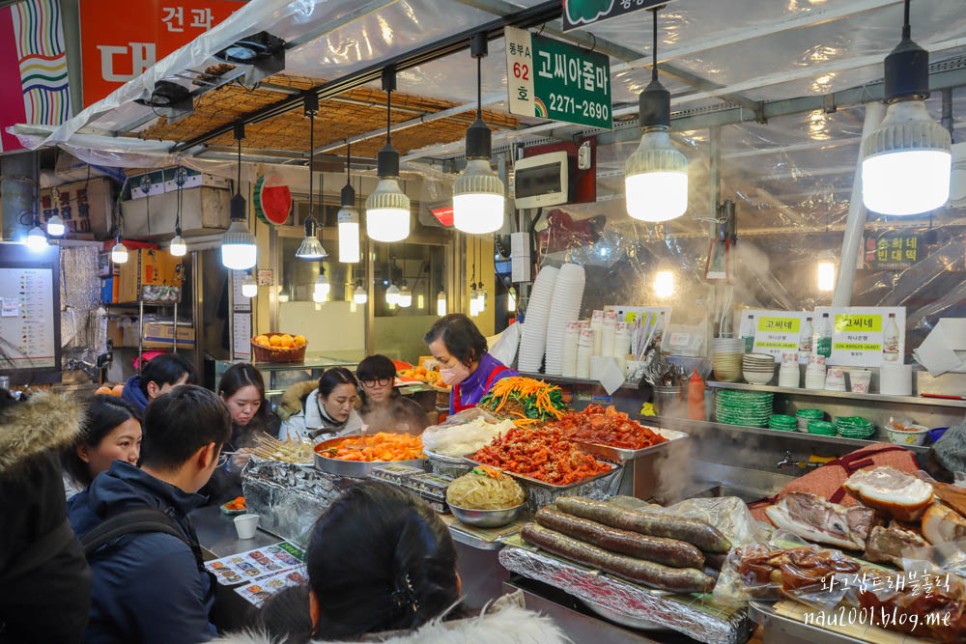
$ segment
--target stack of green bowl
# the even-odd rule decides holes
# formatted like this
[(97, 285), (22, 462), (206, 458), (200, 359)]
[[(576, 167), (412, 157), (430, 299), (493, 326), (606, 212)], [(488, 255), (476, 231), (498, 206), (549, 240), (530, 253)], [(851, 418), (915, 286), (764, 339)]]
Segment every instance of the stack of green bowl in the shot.
[(807, 429), (807, 433), (812, 434), (828, 436), (836, 436), (836, 426), (831, 422), (820, 420), (812, 420), (808, 422)]
[(718, 422), (729, 424), (759, 427), (766, 427), (772, 412), (774, 394), (765, 392), (753, 392), (733, 390), (719, 390), (715, 398), (715, 416)]
[(797, 411), (796, 415), (798, 426), (798, 431), (803, 432), (807, 432), (808, 425), (809, 421), (816, 420), (824, 420), (825, 414), (823, 410), (819, 409), (804, 408)]
[(857, 439), (869, 439), (875, 434), (876, 430), (874, 423), (860, 416), (854, 416), (850, 417), (839, 417), (835, 419), (834, 424), (839, 435), (843, 437)]
[(769, 428), (780, 431), (797, 431), (797, 420), (795, 417), (781, 414), (771, 415), (769, 419)]

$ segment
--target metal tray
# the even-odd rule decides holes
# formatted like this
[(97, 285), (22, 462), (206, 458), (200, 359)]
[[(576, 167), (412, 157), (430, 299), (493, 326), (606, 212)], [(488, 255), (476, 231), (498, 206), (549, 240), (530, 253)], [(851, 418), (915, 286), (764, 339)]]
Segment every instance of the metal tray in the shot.
[(688, 433), (681, 431), (651, 427), (647, 428), (668, 439), (667, 441), (648, 447), (635, 450), (571, 439), (583, 449), (588, 452), (605, 459), (622, 463), (638, 459), (642, 457), (667, 448), (673, 442), (690, 437)]
[(428, 468), (432, 473), (450, 476), (457, 478), (469, 472), (475, 464), (464, 457), (453, 457), (441, 455), (424, 448), (424, 452), (428, 458)]
[(358, 436), (343, 436), (322, 441), (315, 446), (314, 460), (316, 469), (333, 475), (360, 478), (369, 477), (374, 469), (389, 463), (407, 465), (425, 469), (426, 459), (420, 459), (389, 461), (349, 461), (324, 457), (319, 454), (319, 449), (323, 450), (337, 446), (346, 439), (354, 438)]

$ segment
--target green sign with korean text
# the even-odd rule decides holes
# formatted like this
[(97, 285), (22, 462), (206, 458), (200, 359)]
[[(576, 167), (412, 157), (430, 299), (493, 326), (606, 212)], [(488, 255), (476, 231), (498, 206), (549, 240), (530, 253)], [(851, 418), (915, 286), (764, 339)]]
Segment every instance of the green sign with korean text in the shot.
[(531, 33), (525, 30), (507, 27), (505, 31), (509, 107), (512, 114), (562, 121), (606, 129), (612, 128), (612, 116), (609, 59), (606, 55), (589, 51), (573, 45)]
[(865, 241), (865, 259), (867, 267), (873, 270), (901, 270), (910, 267), (920, 259), (920, 251), (921, 241), (919, 233), (898, 231), (888, 231), (876, 237), (867, 237)]
[(563, 11), (562, 20), (564, 33), (582, 26), (586, 26), (596, 22), (642, 9), (648, 9), (660, 5), (667, 4), (669, 0), (563, 0)]

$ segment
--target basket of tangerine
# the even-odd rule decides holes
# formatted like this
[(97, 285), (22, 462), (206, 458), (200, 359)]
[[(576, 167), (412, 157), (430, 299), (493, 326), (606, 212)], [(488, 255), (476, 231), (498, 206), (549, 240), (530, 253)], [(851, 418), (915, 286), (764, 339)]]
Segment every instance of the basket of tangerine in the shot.
[(292, 335), (285, 333), (265, 333), (252, 338), (251, 345), (255, 362), (270, 362), (277, 363), (300, 362), (304, 361), (307, 342), (305, 337), (301, 335)]

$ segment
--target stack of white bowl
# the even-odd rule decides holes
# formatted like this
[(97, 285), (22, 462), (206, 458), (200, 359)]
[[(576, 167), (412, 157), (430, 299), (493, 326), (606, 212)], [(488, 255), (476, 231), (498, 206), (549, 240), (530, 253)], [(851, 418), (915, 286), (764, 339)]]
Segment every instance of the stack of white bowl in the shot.
[(560, 269), (550, 266), (545, 266), (538, 273), (531, 292), (524, 322), (519, 351), (518, 364), (520, 371), (533, 373), (539, 371), (542, 363), (545, 351), (547, 326), (551, 311), (554, 286)]
[(546, 365), (545, 372), (549, 375), (562, 375), (564, 364), (564, 343), (568, 323), (578, 320), (585, 286), (585, 271), (582, 266), (575, 264), (565, 264), (560, 270), (555, 280), (551, 302), (552, 315), (547, 319), (546, 334)]
[(712, 364), (715, 380), (727, 382), (737, 382), (741, 377), (742, 358), (744, 354), (745, 344), (743, 338), (713, 338)]
[(810, 362), (806, 368), (805, 375), (805, 389), (824, 389), (826, 378), (826, 367), (824, 363), (820, 364), (816, 362)]
[(768, 385), (774, 376), (775, 363), (773, 355), (761, 353), (745, 353), (742, 358), (742, 374), (745, 381), (751, 384), (764, 385)]
[(800, 379), (801, 377), (799, 365), (795, 362), (783, 362), (779, 369), (779, 380), (778, 385), (781, 387), (788, 387), (795, 388), (800, 387)]

